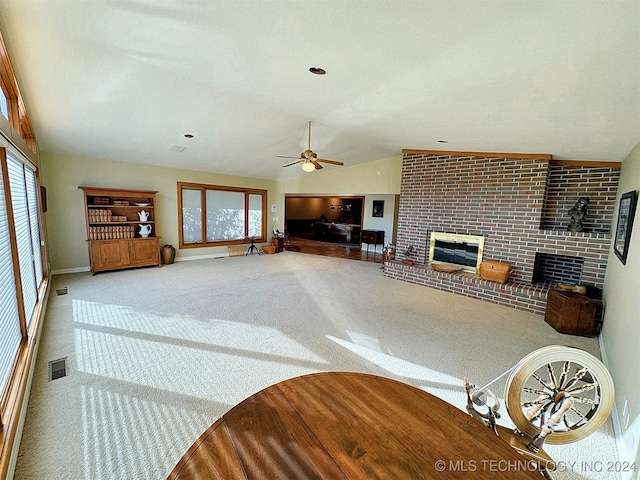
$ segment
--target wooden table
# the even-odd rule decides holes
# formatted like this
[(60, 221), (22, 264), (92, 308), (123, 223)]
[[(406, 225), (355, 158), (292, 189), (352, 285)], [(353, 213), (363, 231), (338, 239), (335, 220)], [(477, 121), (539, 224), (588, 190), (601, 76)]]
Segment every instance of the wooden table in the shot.
[(489, 479), (541, 479), (540, 474), (526, 464), (523, 457), (483, 425), (459, 409), (415, 387), (389, 379), (365, 374), (332, 372), (307, 375), (284, 381), (259, 392), (240, 403), (212, 425), (188, 450), (168, 477), (172, 480), (201, 479), (254, 479), (258, 480), (279, 479), (373, 479), (398, 480), (470, 478)]
[(347, 242), (351, 242), (353, 233), (358, 233), (361, 226), (356, 224), (324, 221), (314, 222), (314, 228), (316, 229), (316, 233), (322, 238), (331, 235), (344, 235)]

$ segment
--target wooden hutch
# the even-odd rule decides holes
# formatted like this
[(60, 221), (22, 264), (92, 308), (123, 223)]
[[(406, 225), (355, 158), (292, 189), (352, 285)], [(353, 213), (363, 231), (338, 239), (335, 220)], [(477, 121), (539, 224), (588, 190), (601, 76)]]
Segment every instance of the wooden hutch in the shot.
[(103, 271), (146, 266), (161, 266), (159, 240), (156, 221), (156, 191), (120, 189), (80, 186), (84, 193), (84, 200), (87, 236), (92, 274)]

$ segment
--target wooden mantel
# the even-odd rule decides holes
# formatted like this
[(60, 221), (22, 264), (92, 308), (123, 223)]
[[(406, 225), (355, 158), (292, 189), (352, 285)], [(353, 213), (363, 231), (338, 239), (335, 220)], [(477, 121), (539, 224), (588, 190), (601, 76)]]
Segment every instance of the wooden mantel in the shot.
[(551, 154), (519, 153), (481, 152), (454, 151), (442, 150), (402, 149), (403, 155), (422, 155), (439, 156), (446, 155), (462, 157), (502, 158), (517, 159), (540, 159), (547, 160), (553, 165), (559, 165), (579, 167), (596, 167), (615, 168), (620, 169), (623, 162), (618, 162), (602, 160), (582, 160), (554, 159)]
[(499, 158), (504, 158), (519, 159), (528, 158), (548, 160), (552, 160), (552, 154), (513, 153), (480, 152), (449, 151), (445, 150), (427, 150), (407, 149), (403, 149), (402, 152), (405, 155), (419, 155), (424, 154), (434, 156), (449, 155), (453, 156), (468, 157)]

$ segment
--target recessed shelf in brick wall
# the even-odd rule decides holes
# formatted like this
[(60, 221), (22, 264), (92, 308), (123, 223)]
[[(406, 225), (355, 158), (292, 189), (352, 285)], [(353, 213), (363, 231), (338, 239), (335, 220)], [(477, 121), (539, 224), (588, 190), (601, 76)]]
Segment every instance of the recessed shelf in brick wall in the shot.
[(610, 232), (615, 208), (615, 202), (620, 172), (620, 167), (616, 165), (606, 166), (594, 163), (592, 167), (587, 164), (579, 165), (550, 163), (549, 168), (547, 186), (544, 201), (541, 222), (541, 228), (559, 230), (566, 229), (570, 219), (569, 211), (575, 204), (579, 197), (586, 196), (590, 201), (588, 208), (588, 214), (584, 222), (584, 227), (588, 230), (598, 232)]

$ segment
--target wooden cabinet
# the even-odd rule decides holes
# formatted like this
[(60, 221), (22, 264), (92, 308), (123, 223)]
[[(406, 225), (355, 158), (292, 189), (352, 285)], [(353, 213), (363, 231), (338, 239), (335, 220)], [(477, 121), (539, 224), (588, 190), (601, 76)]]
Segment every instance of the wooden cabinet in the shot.
[(284, 238), (278, 237), (273, 237), (272, 240), (272, 244), (275, 248), (275, 253), (279, 253), (283, 252), (284, 248)]
[(156, 219), (156, 191), (116, 189), (80, 186), (84, 193), (84, 201), (87, 239), (92, 273), (103, 271), (155, 265), (160, 266), (160, 250)]
[(369, 244), (374, 244), (374, 251), (376, 247), (377, 249), (377, 244), (384, 246), (384, 236), (385, 232), (382, 230), (361, 230), (361, 243), (367, 244), (367, 250)]
[(600, 301), (592, 299), (582, 294), (569, 291), (550, 290), (548, 294), (545, 315), (545, 321), (555, 329), (562, 333), (591, 337), (597, 333), (596, 316), (598, 309), (601, 305)]

